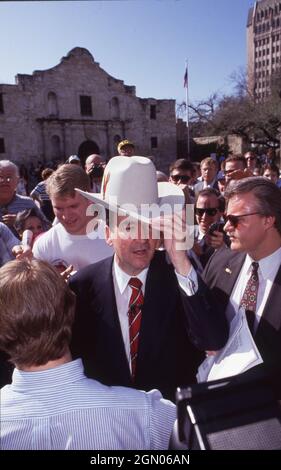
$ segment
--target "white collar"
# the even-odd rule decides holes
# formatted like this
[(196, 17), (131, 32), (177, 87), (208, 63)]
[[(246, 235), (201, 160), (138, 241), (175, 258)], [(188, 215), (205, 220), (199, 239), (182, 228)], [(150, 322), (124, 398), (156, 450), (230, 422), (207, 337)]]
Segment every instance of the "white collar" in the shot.
[[(281, 247), (266, 257), (258, 261), (259, 267), (259, 271), (260, 271), (263, 278), (264, 279), (268, 279), (271, 277), (271, 273), (276, 270), (276, 266), (280, 266), (281, 264)], [(250, 273), (251, 268), (251, 264), (255, 261), (247, 254), (245, 261), (245, 266), (247, 274), (248, 273)]]
[(116, 282), (121, 295), (123, 294), (126, 288), (131, 277), (137, 277), (142, 283), (142, 290), (144, 294), (146, 280), (148, 271), (148, 267), (141, 271), (137, 276), (133, 276), (129, 275), (122, 270), (119, 266), (116, 261), (116, 255), (114, 256), (113, 267), (113, 271)]

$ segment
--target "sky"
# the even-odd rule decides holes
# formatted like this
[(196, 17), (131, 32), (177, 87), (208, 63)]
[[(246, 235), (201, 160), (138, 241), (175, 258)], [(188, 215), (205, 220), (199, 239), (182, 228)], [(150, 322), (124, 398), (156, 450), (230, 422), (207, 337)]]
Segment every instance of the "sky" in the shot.
[(173, 99), (181, 103), (186, 98), (183, 83), (186, 59), (188, 60), (189, 87), (189, 100), (194, 103), (206, 99), (213, 93), (228, 94), (233, 92), (233, 83), (230, 78), (231, 74), (246, 67), (246, 26), (248, 10), (255, 3), (251, 0), (118, 0), (112, 1), (34, 1), (0, 2), (0, 83), (14, 84), (16, 73), (31, 74), (35, 70), (43, 70), (55, 66), (75, 46), (87, 48), (94, 58), (106, 72), (128, 85), (136, 85), (136, 95), (142, 98)]

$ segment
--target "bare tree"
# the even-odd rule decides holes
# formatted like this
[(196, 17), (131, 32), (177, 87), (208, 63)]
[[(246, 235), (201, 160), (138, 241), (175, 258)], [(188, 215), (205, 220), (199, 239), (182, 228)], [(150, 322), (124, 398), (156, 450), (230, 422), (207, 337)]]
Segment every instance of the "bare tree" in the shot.
[[(190, 120), (191, 134), (194, 136), (221, 135), (235, 134), (244, 138), (246, 142), (270, 147), (275, 146), (279, 143), (279, 129), (281, 126), (281, 70), (278, 71), (272, 76), (270, 94), (262, 101), (258, 101), (250, 92), (247, 86), (246, 72), (239, 68), (238, 72), (232, 74), (231, 79), (234, 83), (235, 87), (235, 94), (228, 96), (220, 96), (216, 93), (212, 94), (207, 100), (203, 100), (196, 104), (191, 103), (189, 106), (190, 110)], [(185, 110), (185, 103), (181, 103), (178, 109)]]

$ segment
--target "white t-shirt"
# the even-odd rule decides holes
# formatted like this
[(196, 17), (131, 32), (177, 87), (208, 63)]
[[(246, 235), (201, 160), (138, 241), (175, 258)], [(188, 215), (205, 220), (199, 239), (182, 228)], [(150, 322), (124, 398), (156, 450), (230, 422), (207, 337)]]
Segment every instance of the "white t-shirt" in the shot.
[(113, 249), (108, 246), (104, 238), (104, 230), (102, 224), (99, 224), (98, 233), (94, 232), (86, 235), (72, 235), (67, 232), (61, 223), (58, 223), (38, 238), (33, 245), (33, 254), (35, 258), (46, 261), (55, 266), (63, 265), (66, 267), (72, 264), (75, 271), (76, 271), (88, 265), (99, 261), (113, 255)]

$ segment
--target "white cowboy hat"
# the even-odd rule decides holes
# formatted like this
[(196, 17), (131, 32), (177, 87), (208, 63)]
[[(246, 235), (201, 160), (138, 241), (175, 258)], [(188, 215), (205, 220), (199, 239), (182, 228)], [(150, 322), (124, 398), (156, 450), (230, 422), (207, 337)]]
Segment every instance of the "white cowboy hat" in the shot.
[[(184, 193), (178, 186), (168, 182), (163, 182), (157, 183), (157, 176), (155, 166), (149, 158), (138, 156), (127, 157), (121, 156), (116, 156), (111, 159), (107, 165), (104, 172), (101, 189), (101, 193), (89, 193), (76, 188), (76, 191), (94, 203), (100, 204), (106, 208), (116, 212), (121, 215), (127, 215), (147, 223), (153, 218), (159, 216), (159, 210), (162, 214), (167, 213), (171, 214), (180, 210), (184, 207), (185, 199)], [(158, 213), (148, 209), (150, 208), (159, 209)]]

